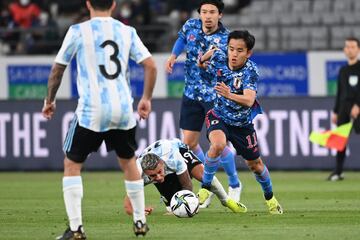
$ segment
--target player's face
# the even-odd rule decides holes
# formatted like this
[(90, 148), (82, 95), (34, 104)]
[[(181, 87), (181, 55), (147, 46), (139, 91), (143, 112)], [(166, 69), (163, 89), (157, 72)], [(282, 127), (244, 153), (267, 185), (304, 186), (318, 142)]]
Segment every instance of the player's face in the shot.
[(160, 161), (156, 168), (152, 170), (144, 170), (144, 172), (152, 181), (160, 183), (164, 182), (165, 174), (164, 163), (161, 161)]
[(228, 46), (228, 63), (230, 68), (233, 69), (238, 69), (242, 67), (250, 56), (251, 55), (251, 51), (249, 51), (244, 40), (242, 39), (230, 39)]
[(358, 46), (356, 41), (345, 41), (345, 43), (344, 52), (348, 59), (349, 58), (351, 60), (356, 59), (360, 51), (360, 50), (359, 46)]
[(212, 30), (216, 30), (218, 26), (218, 23), (222, 16), (223, 15), (219, 13), (218, 9), (215, 5), (209, 4), (203, 4), (200, 9), (200, 18), (204, 27), (208, 30), (210, 31)]

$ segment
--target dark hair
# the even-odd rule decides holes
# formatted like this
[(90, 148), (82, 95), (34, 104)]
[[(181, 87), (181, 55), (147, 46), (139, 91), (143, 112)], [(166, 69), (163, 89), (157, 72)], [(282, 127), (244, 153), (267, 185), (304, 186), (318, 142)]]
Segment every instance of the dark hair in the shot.
[(360, 47), (360, 42), (358, 38), (354, 37), (348, 37), (347, 36), (346, 41), (355, 41), (356, 42), (358, 47)]
[(227, 41), (228, 45), (230, 41), (232, 39), (243, 39), (245, 43), (248, 50), (252, 50), (255, 44), (255, 38), (249, 31), (245, 30), (240, 30), (236, 31), (232, 31), (228, 36), (228, 43)]
[(114, 1), (115, 0), (86, 0), (89, 1), (92, 7), (96, 10), (109, 10), (111, 7)]
[(146, 153), (142, 158), (141, 162), (141, 166), (143, 170), (154, 170), (158, 165), (161, 160), (160, 157), (153, 153)]
[(201, 10), (202, 5), (206, 4), (210, 4), (216, 6), (218, 9), (219, 13), (222, 13), (224, 9), (224, 2), (223, 4), (222, 0), (202, 0), (200, 3), (200, 4), (198, 8), (198, 13), (200, 13), (200, 8)]

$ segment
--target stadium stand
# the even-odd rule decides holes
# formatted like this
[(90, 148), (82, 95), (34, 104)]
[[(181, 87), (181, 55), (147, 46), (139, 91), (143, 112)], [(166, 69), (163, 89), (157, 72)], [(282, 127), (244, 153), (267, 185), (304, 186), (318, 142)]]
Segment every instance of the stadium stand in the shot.
[[(222, 21), (229, 29), (249, 29), (253, 32), (257, 40), (255, 51), (292, 51), (315, 50), (337, 50), (342, 48), (344, 36), (359, 36), (360, 14), (360, 1), (356, 0), (257, 0), (247, 1), (225, 0), (227, 7)], [(0, 16), (0, 54), (31, 54), (52, 53), (56, 52), (69, 25), (87, 19), (87, 12), (81, 0), (64, 1), (60, 0), (32, 0), (31, 2), (39, 6), (42, 12), (38, 20), (34, 22), (30, 28), (24, 28), (15, 24), (8, 5), (18, 1), (2, 0), (0, 4), (1, 9)], [(145, 43), (152, 52), (166, 52), (170, 51), (180, 25), (190, 16), (197, 16), (195, 9), (190, 9), (188, 1), (152, 0), (120, 0), (114, 17), (134, 26)], [(181, 2), (186, 2), (186, 8), (179, 7)]]

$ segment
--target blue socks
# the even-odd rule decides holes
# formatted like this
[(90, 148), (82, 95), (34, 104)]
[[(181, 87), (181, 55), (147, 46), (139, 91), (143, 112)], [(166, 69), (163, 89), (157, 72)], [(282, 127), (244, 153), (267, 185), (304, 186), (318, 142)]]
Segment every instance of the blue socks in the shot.
[(204, 173), (202, 179), (202, 187), (208, 189), (209, 189), (214, 176), (220, 164), (220, 157), (214, 158), (209, 158), (207, 154), (206, 154), (205, 158), (204, 169)]
[(259, 182), (261, 186), (264, 193), (264, 196), (266, 200), (269, 200), (273, 197), (272, 184), (269, 172), (266, 166), (264, 164), (264, 169), (262, 173), (261, 174), (255, 173), (254, 174), (256, 178), (257, 182)]
[(203, 151), (199, 144), (198, 144), (194, 150), (193, 151), (194, 154), (199, 158), (202, 163), (204, 163), (205, 159), (205, 156)]
[(229, 186), (233, 188), (236, 188), (240, 186), (240, 182), (239, 181), (237, 172), (235, 164), (235, 157), (233, 153), (229, 147), (227, 145), (224, 149), (224, 150), (221, 155), (221, 159), (220, 161), (221, 165), (224, 169), (228, 177)]

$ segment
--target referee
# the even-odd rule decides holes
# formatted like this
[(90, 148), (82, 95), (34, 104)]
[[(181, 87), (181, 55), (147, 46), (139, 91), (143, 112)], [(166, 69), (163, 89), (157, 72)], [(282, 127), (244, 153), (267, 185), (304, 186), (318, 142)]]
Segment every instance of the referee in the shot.
[[(355, 120), (354, 125), (355, 133), (360, 134), (360, 118), (359, 114), (360, 110), (360, 62), (358, 59), (358, 55), (360, 51), (360, 43), (358, 38), (350, 37), (345, 40), (344, 52), (347, 59), (347, 64), (341, 68), (338, 76), (336, 100), (332, 120), (333, 124), (341, 125), (350, 122), (351, 119)], [(327, 179), (330, 181), (344, 180), (343, 171), (343, 167), (346, 155), (346, 147), (342, 152), (338, 151), (336, 157), (336, 165), (334, 170)]]

